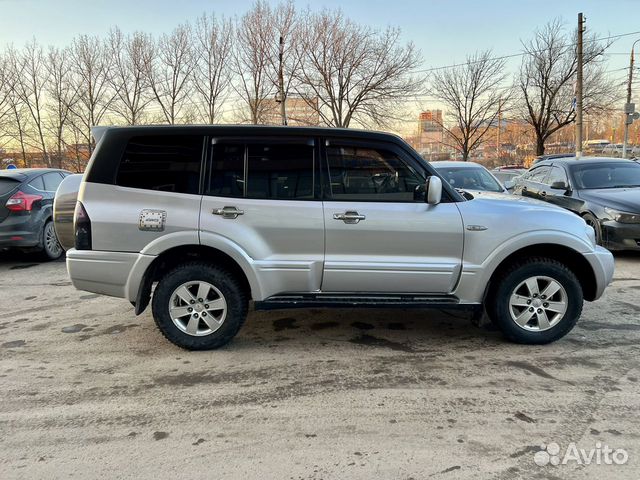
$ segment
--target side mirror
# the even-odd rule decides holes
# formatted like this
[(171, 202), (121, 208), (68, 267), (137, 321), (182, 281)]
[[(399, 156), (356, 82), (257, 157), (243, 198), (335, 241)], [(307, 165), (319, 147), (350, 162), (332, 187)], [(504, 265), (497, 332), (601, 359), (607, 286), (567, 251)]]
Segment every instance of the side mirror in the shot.
[(563, 181), (555, 181), (557, 182), (553, 182), (550, 186), (551, 189), (560, 190), (568, 190), (568, 185)]
[(426, 203), (432, 205), (436, 205), (440, 203), (442, 198), (442, 180), (437, 176), (433, 175), (428, 177), (425, 185), (426, 195)]
[(503, 183), (504, 186), (508, 191), (512, 190), (515, 186), (515, 182), (512, 180), (507, 180)]

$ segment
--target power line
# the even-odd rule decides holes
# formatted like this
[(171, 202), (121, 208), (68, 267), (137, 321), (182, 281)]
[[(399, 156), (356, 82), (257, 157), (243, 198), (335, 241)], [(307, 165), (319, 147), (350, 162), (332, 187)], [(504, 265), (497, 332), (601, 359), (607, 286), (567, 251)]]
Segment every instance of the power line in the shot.
[[(459, 67), (484, 62), (488, 60), (499, 60), (520, 57), (532, 53), (540, 53), (545, 51), (547, 49), (543, 49), (539, 50), (534, 50), (530, 52), (522, 52), (500, 56), (474, 61), (461, 63), (429, 68), (425, 69), (416, 70), (412, 73), (426, 73), (446, 69)], [(612, 35), (583, 42), (585, 43), (616, 39), (628, 36), (640, 34), (640, 30), (628, 33)], [(563, 45), (562, 48), (574, 46), (578, 45), (576, 43)]]

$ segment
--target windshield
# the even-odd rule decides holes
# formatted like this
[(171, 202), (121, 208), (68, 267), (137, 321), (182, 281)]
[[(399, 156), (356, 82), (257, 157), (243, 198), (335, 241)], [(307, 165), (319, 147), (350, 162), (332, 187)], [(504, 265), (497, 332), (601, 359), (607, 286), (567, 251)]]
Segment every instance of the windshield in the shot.
[(512, 171), (504, 172), (506, 171), (502, 171), (500, 172), (494, 172), (493, 174), (499, 181), (503, 182), (512, 180), (517, 177), (521, 175), (523, 173), (516, 171)]
[(455, 188), (473, 190), (495, 192), (504, 192), (503, 188), (495, 178), (487, 171), (483, 168), (479, 167), (475, 168), (463, 167), (451, 167), (447, 168), (443, 167), (438, 168), (436, 165), (437, 170), (448, 183)]
[(618, 163), (610, 163), (588, 164), (572, 165), (571, 169), (575, 180), (576, 188), (581, 189), (623, 188), (626, 187), (640, 187), (640, 165), (629, 162), (620, 162)]

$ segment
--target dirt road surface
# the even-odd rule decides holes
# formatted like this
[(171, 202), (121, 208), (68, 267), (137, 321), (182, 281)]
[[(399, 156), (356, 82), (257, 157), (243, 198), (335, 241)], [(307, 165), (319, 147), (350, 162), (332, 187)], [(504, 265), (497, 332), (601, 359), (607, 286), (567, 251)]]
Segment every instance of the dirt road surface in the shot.
[[(462, 313), (380, 310), (297, 310), (251, 313), (238, 338), (222, 350), (192, 353), (171, 346), (156, 329), (149, 310), (137, 318), (127, 301), (76, 291), (70, 284), (63, 262), (40, 264), (5, 254), (0, 260), (0, 479), (93, 478), (388, 479), (637, 478), (640, 471), (640, 255), (618, 255), (615, 279), (602, 300), (586, 305), (580, 323), (566, 338), (552, 345), (531, 347), (506, 343), (497, 331), (474, 328)], [(561, 459), (571, 442), (587, 451), (604, 445), (627, 452), (626, 465), (536, 465), (534, 455), (544, 446), (557, 442)]]

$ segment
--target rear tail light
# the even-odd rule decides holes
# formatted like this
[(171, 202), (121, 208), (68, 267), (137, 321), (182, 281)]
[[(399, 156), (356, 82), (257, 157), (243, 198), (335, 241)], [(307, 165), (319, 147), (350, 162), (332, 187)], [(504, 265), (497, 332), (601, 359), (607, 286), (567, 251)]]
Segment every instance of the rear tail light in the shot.
[(18, 191), (7, 200), (6, 204), (6, 208), (11, 211), (31, 211), (33, 206), (34, 202), (42, 200), (42, 195), (27, 194), (21, 191)]
[(91, 227), (91, 221), (84, 207), (80, 201), (78, 201), (75, 208), (74, 217), (75, 248), (78, 250), (92, 250)]

